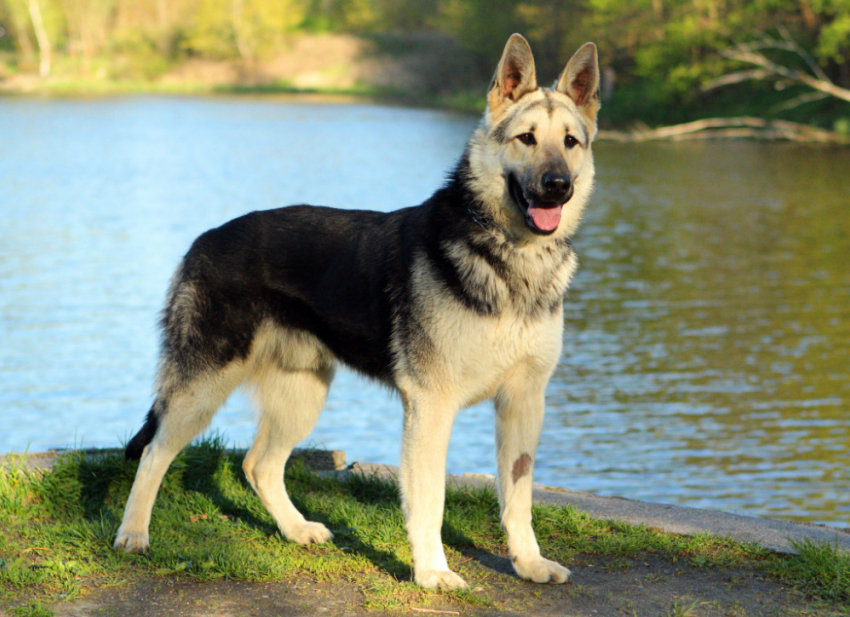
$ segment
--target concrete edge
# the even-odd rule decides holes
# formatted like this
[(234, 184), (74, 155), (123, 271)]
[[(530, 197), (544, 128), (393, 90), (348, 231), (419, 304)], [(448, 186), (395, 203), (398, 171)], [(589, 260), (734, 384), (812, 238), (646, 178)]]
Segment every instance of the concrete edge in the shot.
[[(797, 553), (793, 545), (808, 542), (833, 545), (844, 551), (850, 552), (850, 533), (845, 530), (823, 526), (665, 504), (652, 503), (617, 497), (605, 497), (535, 483), (533, 493), (534, 503), (573, 507), (595, 518), (645, 526), (680, 535), (710, 534), (717, 537), (727, 537), (745, 543), (756, 543), (767, 549), (782, 553)], [(398, 467), (366, 463), (355, 463), (344, 471), (331, 472), (333, 476), (343, 479), (357, 473), (395, 481), (398, 475)], [(447, 474), (447, 483), (457, 487), (486, 488), (496, 490), (495, 476), (487, 474), (468, 474), (460, 475)]]
[[(850, 552), (850, 531), (837, 528), (665, 504), (653, 503), (617, 497), (606, 497), (534, 483), (533, 495), (535, 503), (574, 507), (597, 519), (618, 521), (634, 525), (641, 525), (680, 535), (710, 534), (719, 537), (728, 537), (744, 543), (755, 543), (771, 550), (783, 553), (796, 553), (794, 545), (809, 542), (834, 545), (841, 550)], [(356, 474), (378, 477), (385, 480), (396, 481), (398, 474), (398, 466), (356, 462), (346, 468), (344, 452), (313, 449), (295, 449), (291, 457), (303, 460), (310, 467), (324, 476), (345, 480)], [(63, 455), (74, 450), (51, 450), (46, 452), (0, 454), (0, 470), (13, 466), (41, 473), (49, 468)], [(489, 474), (467, 474), (460, 475), (446, 474), (447, 483), (459, 488), (487, 488), (496, 491), (495, 477)], [(89, 456), (111, 453), (121, 453), (122, 449), (105, 449), (92, 448), (77, 451)], [(245, 449), (233, 449), (234, 453), (245, 454)]]

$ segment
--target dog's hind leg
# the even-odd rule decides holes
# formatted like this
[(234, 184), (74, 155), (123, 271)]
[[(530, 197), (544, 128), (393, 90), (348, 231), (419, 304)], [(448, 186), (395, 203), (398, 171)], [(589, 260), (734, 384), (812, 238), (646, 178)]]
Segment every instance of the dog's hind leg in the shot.
[(244, 378), (245, 370), (242, 363), (235, 363), (214, 373), (198, 377), (179, 388), (169, 396), (159, 395), (153, 410), (157, 417), (157, 428), (152, 440), (143, 450), (134, 482), (125, 510), (123, 519), (114, 542), (114, 547), (129, 552), (144, 551), (149, 548), (149, 527), (153, 505), (163, 477), (174, 458), (195, 436), (208, 426), (214, 414)]
[(321, 523), (307, 521), (291, 502), (285, 487), (283, 477), (285, 465), (294, 447), (309, 435), (315, 425), (325, 401), (334, 370), (332, 363), (313, 370), (286, 371), (278, 368), (265, 368), (256, 380), (256, 396), (261, 415), (255, 440), (243, 463), (243, 468), (247, 479), (258, 495), (263, 504), (275, 520), (281, 532), (287, 539), (301, 544), (320, 543), (332, 538), (333, 534)]
[(565, 583), (571, 574), (568, 569), (555, 562), (542, 558), (532, 526), (532, 503), (533, 467), (544, 414), (544, 390), (549, 373), (534, 371), (520, 370), (513, 373), (500, 388), (495, 399), (497, 424), (496, 437), (499, 493), (502, 525), (506, 533), (509, 552), (516, 573), (522, 578), (540, 583)]

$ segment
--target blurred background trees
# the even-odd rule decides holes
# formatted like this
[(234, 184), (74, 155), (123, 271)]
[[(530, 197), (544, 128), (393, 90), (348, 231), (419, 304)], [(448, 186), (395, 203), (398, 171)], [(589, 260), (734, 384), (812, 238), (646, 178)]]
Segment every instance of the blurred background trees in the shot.
[(487, 0), (0, 0), (0, 76), (23, 73), (92, 75), (112, 79), (153, 79), (192, 59), (229, 62), (245, 74), (270, 61), (299, 36), (333, 33), (351, 35), (369, 41), (378, 54), (449, 54), (448, 63), (420, 63), (427, 70), (447, 72), (455, 65), (464, 67), (462, 79), (447, 80), (440, 74), (424, 81), (436, 97), (474, 91), (479, 102), (481, 87), (489, 78), (505, 40), (514, 31), (522, 32), (533, 44), (540, 74), (553, 80), (573, 51), (587, 39), (598, 43), (605, 74), (606, 121), (621, 125), (639, 120), (651, 124), (679, 122), (706, 115), (756, 115), (804, 121), (832, 128), (848, 121), (847, 102), (747, 64), (729, 50), (745, 43), (774, 62), (848, 90), (850, 86), (850, 0), (503, 0), (497, 4)]

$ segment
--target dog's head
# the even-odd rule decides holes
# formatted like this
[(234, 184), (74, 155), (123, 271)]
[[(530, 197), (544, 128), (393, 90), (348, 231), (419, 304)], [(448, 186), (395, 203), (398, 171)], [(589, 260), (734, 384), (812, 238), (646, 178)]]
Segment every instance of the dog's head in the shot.
[(485, 116), (470, 145), (470, 162), (474, 187), (490, 217), (517, 235), (526, 238), (570, 235), (577, 226), (585, 203), (592, 189), (594, 170), (590, 144), (597, 133), (596, 116), (599, 109), (599, 73), (596, 46), (588, 42), (577, 51), (551, 89), (538, 87), (532, 53), (527, 41), (515, 33), (507, 43), (489, 91)]

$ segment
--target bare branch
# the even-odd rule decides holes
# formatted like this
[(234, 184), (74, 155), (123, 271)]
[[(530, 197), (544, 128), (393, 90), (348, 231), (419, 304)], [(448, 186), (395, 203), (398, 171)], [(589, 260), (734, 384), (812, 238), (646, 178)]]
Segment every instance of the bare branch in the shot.
[(717, 88), (745, 81), (757, 79), (764, 79), (772, 74), (764, 69), (752, 69), (728, 74), (703, 84), (699, 89), (703, 92), (707, 92)]
[(737, 44), (734, 49), (721, 52), (724, 56), (732, 58), (736, 53), (743, 51), (750, 52), (756, 52), (767, 49), (775, 49), (792, 52), (801, 57), (817, 78), (826, 81), (830, 81), (828, 77), (817, 64), (813, 57), (794, 41), (781, 25), (776, 27), (785, 40), (781, 41), (770, 37), (765, 36), (759, 41), (746, 44)]
[(817, 78), (823, 81), (830, 81), (828, 77), (822, 70), (811, 55), (795, 42), (786, 29), (782, 24), (778, 24), (777, 29), (788, 45), (788, 49), (794, 52), (802, 58), (806, 62), (810, 69)]
[(850, 137), (819, 128), (793, 122), (747, 117), (713, 118), (655, 129), (641, 129), (629, 132), (611, 131), (600, 131), (597, 139), (624, 142), (639, 142), (659, 140), (673, 140), (725, 138), (784, 139), (796, 141), (841, 144), (850, 145)]
[(807, 103), (818, 101), (828, 97), (829, 95), (823, 92), (808, 92), (776, 105), (770, 108), (770, 113), (776, 113), (793, 109)]
[(818, 79), (796, 70), (778, 64), (768, 59), (765, 55), (750, 49), (745, 46), (740, 46), (737, 50), (727, 52), (728, 58), (759, 66), (778, 77), (783, 77), (840, 99), (850, 102), (850, 90), (838, 86), (829, 80)]

